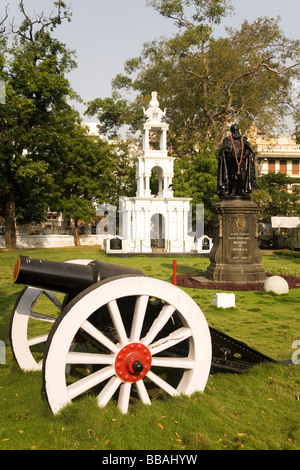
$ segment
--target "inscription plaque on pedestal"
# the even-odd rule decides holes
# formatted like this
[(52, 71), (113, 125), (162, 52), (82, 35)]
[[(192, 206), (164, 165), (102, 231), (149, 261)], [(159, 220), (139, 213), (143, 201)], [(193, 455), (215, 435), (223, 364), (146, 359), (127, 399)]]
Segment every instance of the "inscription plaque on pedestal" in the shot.
[(206, 277), (211, 280), (218, 281), (250, 282), (261, 281), (265, 279), (265, 273), (261, 265), (261, 254), (257, 242), (257, 213), (260, 208), (250, 200), (240, 199), (236, 198), (232, 200), (224, 200), (215, 205), (214, 231), (214, 245), (210, 255), (210, 265), (207, 270)]
[(224, 244), (225, 256), (225, 263), (239, 263), (247, 261), (250, 261), (250, 257), (252, 253), (251, 246), (251, 239), (250, 235), (251, 229), (251, 220), (247, 217), (243, 215), (237, 214), (239, 215), (229, 215), (227, 223), (225, 218), (223, 222), (225, 234)]

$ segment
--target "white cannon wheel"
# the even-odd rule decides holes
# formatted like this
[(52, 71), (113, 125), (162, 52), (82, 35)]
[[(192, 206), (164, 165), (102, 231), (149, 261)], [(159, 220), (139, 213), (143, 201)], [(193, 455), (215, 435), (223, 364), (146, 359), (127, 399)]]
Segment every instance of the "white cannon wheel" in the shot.
[[(44, 346), (48, 337), (49, 332), (58, 315), (61, 311), (64, 302), (58, 298), (60, 295), (50, 291), (28, 286), (23, 289), (16, 302), (10, 320), (10, 343), (14, 357), (20, 368), (25, 371), (42, 370), (43, 354), (32, 352), (40, 346)], [(80, 259), (65, 261), (77, 264), (88, 264), (92, 260)], [(41, 308), (39, 304), (44, 296), (49, 300), (44, 300), (44, 306)], [(38, 331), (38, 334), (31, 334), (32, 329)]]
[[(45, 391), (50, 407), (55, 414), (77, 397), (96, 388), (98, 405), (103, 408), (108, 403), (118, 390), (118, 406), (123, 413), (127, 412), (131, 394), (137, 392), (137, 398), (147, 405), (152, 403), (147, 389), (154, 384), (168, 394), (174, 396), (180, 394), (190, 395), (195, 392), (204, 390), (211, 367), (211, 341), (209, 329), (205, 318), (199, 307), (184, 291), (164, 281), (140, 276), (123, 276), (100, 282), (87, 289), (70, 302), (51, 330), (46, 348), (43, 372)], [(70, 351), (70, 344), (78, 329), (87, 336), (96, 347), (88, 353), (75, 353)], [(66, 377), (65, 370), (70, 363), (79, 366), (87, 363), (97, 365), (98, 371), (83, 377)], [(178, 384), (173, 385), (172, 380), (165, 380), (165, 373), (171, 371), (180, 376)], [(106, 311), (106, 329), (95, 316), (100, 315), (102, 310)], [(180, 348), (184, 344), (184, 353), (176, 354), (176, 348)], [(152, 305), (159, 305), (154, 316), (152, 310)], [(107, 318), (111, 321), (113, 328), (109, 329)], [(106, 331), (114, 331), (115, 337)]]

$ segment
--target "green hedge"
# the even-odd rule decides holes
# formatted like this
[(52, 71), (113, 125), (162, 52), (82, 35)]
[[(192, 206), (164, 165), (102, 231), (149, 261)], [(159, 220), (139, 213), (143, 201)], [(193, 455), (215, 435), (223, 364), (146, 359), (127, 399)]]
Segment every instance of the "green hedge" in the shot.
[(274, 250), (273, 253), (274, 255), (283, 256), (287, 257), (300, 258), (300, 251), (296, 251), (278, 250)]

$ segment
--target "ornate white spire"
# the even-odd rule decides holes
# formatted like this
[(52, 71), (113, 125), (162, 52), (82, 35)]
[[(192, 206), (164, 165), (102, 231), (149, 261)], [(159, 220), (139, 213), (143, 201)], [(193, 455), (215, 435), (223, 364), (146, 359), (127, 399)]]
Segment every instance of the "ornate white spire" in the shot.
[(146, 111), (144, 107), (143, 109), (144, 113), (147, 117), (147, 122), (156, 121), (157, 123), (157, 121), (161, 122), (163, 117), (166, 115), (166, 107), (163, 112), (159, 107), (159, 102), (157, 99), (157, 92), (152, 92), (152, 96), (151, 100), (149, 104), (149, 107)]

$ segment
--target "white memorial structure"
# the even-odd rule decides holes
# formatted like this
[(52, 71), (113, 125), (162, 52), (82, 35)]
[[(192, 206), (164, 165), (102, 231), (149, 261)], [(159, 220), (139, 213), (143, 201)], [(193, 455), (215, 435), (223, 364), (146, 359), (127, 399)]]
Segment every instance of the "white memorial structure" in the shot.
[[(142, 151), (136, 160), (136, 169), (137, 191), (135, 197), (121, 197), (119, 203), (119, 217), (120, 231), (118, 237), (104, 239), (103, 249), (108, 253), (116, 252), (135, 253), (170, 253), (209, 252), (211, 248), (211, 239), (203, 236), (197, 241), (192, 231), (190, 198), (173, 197), (172, 185), (174, 158), (168, 155), (167, 146), (167, 133), (169, 125), (162, 120), (167, 110), (161, 111), (157, 97), (157, 93), (153, 92), (149, 107), (144, 113), (146, 117), (146, 121), (143, 125)], [(154, 180), (157, 185), (152, 189), (150, 182), (156, 173)]]

